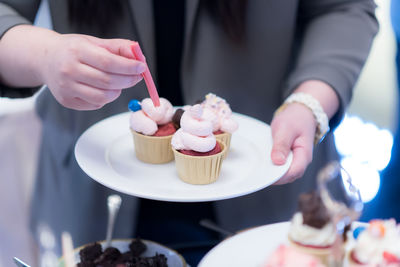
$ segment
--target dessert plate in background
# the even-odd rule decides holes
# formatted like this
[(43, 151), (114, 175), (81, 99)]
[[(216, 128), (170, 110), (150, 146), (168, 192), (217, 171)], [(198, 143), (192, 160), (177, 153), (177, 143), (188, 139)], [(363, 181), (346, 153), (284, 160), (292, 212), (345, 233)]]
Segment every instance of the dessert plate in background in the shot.
[(290, 222), (283, 222), (252, 228), (241, 232), (223, 241), (207, 253), (197, 267), (218, 267), (222, 266), (237, 267), (262, 267), (265, 263), (269, 255), (281, 244), (288, 244), (288, 240), (287, 236), (289, 231)]
[[(288, 235), (290, 226), (290, 222), (281, 222), (257, 227), (244, 230), (233, 236), (224, 240), (208, 252), (199, 263), (198, 267), (219, 267), (223, 266), (236, 267), (260, 267), (264, 266), (269, 256), (282, 244), (289, 244)], [(349, 241), (345, 248), (348, 249), (352, 246), (351, 236), (354, 229), (360, 226), (367, 227), (368, 223), (358, 222), (352, 222), (352, 230), (348, 232)]]
[[(146, 240), (142, 240), (144, 244), (145, 244), (147, 248), (145, 252), (140, 257), (151, 257), (157, 254), (156, 253), (160, 254), (164, 254), (166, 256), (168, 265), (172, 267), (190, 267), (186, 262), (184, 258), (177, 252), (163, 245), (153, 241)], [(122, 253), (129, 251), (129, 246), (133, 239), (115, 239), (111, 241), (111, 246), (116, 248)], [(76, 264), (80, 262), (80, 257), (79, 252), (84, 246), (74, 249), (74, 259)], [(59, 267), (65, 267), (64, 259), (62, 257), (59, 262)], [(101, 244), (104, 251), (105, 247), (105, 241), (98, 242)]]
[(143, 198), (166, 201), (185, 202), (195, 202), (221, 200), (246, 195), (262, 189), (277, 181), (289, 168), (292, 158), (291, 153), (286, 164), (279, 166), (273, 165), (270, 156), (272, 145), (272, 139), (270, 127), (266, 124), (256, 119), (240, 114), (234, 113), (234, 117), (240, 128), (232, 135), (231, 148), (222, 165), (220, 176), (216, 182), (206, 185), (191, 185), (180, 180), (176, 171), (174, 162), (163, 164), (148, 164), (140, 161), (135, 157), (133, 139), (129, 127), (129, 120), (130, 112), (125, 112), (105, 119), (93, 125), (80, 136), (75, 147), (75, 154), (78, 164), (87, 175), (103, 185), (123, 193)]

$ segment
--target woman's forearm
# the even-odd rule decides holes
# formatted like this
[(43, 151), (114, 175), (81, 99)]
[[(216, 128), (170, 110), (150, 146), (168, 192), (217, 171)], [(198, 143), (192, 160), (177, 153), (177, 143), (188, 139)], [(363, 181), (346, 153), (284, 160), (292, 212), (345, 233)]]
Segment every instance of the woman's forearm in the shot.
[(4, 34), (0, 41), (0, 82), (9, 86), (16, 87), (29, 87), (38, 86), (45, 83), (40, 70), (47, 53), (47, 47), (58, 38), (59, 34), (53, 31), (29, 25), (19, 25), (12, 28)]

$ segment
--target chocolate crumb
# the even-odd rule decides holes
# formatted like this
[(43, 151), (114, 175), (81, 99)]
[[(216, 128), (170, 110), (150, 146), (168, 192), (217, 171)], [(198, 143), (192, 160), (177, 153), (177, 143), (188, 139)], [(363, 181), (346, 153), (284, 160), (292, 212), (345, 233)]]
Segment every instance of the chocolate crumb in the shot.
[(129, 246), (130, 251), (134, 257), (139, 257), (147, 248), (145, 244), (139, 239), (134, 239)]
[(180, 108), (176, 110), (172, 118), (172, 122), (173, 122), (175, 128), (178, 129), (180, 128), (180, 121), (182, 116), (184, 112), (184, 110)]
[[(80, 257), (82, 263), (88, 262), (92, 262), (102, 254), (102, 248), (100, 244), (96, 242), (95, 243), (88, 245), (81, 250), (80, 251), (79, 253)], [(85, 266), (87, 265), (83, 265), (81, 266)]]
[(146, 251), (147, 247), (145, 243), (139, 239), (134, 239), (129, 245), (129, 251), (122, 253), (116, 248), (110, 247), (106, 249), (102, 252), (101, 244), (97, 243), (92, 244), (85, 247), (79, 253), (81, 257), (81, 262), (76, 265), (79, 267), (168, 267), (166, 255), (157, 253), (153, 256), (148, 257), (140, 256), (144, 252)]
[(96, 266), (110, 266), (114, 263), (116, 263), (116, 262), (121, 255), (121, 252), (116, 248), (112, 247), (108, 247), (108, 248), (104, 250), (103, 254), (100, 255), (94, 262)]
[(344, 228), (342, 236), (343, 240), (343, 242), (346, 242), (347, 240), (347, 234), (351, 229), (351, 223), (349, 224), (347, 224)]

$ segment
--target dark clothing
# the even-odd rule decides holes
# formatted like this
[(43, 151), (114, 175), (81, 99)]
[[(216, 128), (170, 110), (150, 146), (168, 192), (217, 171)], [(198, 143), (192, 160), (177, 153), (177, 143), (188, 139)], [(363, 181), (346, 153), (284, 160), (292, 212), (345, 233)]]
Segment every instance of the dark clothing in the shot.
[[(204, 218), (215, 220), (214, 212), (212, 203), (208, 202), (202, 203), (180, 203), (156, 201), (141, 198), (139, 208), (139, 218), (136, 232), (138, 237), (162, 243), (171, 247), (180, 252), (191, 265), (196, 266), (204, 254), (210, 249), (217, 244), (219, 238), (217, 234), (200, 226), (199, 221)], [(184, 19), (184, 1), (180, 0), (172, 1), (154, 0), (155, 33), (157, 61), (157, 72), (158, 82), (157, 87), (160, 97), (166, 98), (175, 106), (182, 106), (183, 104), (180, 77), (180, 68), (183, 49)]]
[(181, 74), (180, 70), (183, 51), (184, 21), (184, 0), (167, 1), (159, 0), (153, 0), (154, 8), (155, 30), (157, 73), (157, 89), (160, 96), (166, 98), (175, 106), (181, 106), (184, 104), (182, 96)]

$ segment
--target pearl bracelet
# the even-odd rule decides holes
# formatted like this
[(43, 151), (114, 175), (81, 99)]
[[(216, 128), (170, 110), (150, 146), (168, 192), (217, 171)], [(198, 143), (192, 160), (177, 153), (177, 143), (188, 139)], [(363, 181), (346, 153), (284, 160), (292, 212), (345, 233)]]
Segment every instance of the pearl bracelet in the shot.
[(303, 92), (298, 92), (300, 93), (295, 93), (291, 94), (277, 110), (276, 114), (283, 110), (288, 104), (293, 103), (298, 103), (302, 104), (311, 110), (317, 123), (317, 127), (315, 137), (314, 143), (317, 144), (321, 142), (329, 130), (329, 120), (327, 115), (324, 111), (321, 105), (318, 100), (311, 95)]

